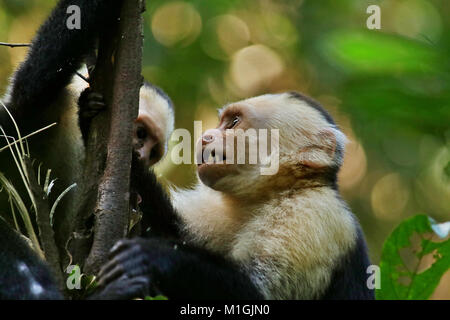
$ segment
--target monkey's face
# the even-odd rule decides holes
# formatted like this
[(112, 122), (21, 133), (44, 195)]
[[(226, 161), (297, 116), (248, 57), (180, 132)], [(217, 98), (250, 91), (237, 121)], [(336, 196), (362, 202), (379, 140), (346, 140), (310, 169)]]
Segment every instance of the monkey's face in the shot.
[(134, 149), (139, 156), (139, 160), (147, 167), (152, 165), (159, 161), (162, 157), (164, 153), (164, 149), (161, 143), (162, 139), (160, 130), (153, 122), (151, 118), (140, 114), (135, 122), (133, 132), (133, 145)]
[[(261, 165), (261, 158), (257, 148), (260, 146), (259, 135), (259, 130), (268, 128), (266, 115), (262, 112), (250, 101), (245, 100), (225, 106), (219, 113), (219, 122), (216, 128), (205, 131), (198, 143), (197, 153), (197, 159), (202, 160), (198, 167), (198, 174), (203, 183), (214, 189), (226, 192), (235, 192), (238, 187), (244, 187), (258, 180), (260, 174), (259, 169)], [(270, 142), (268, 146), (270, 151)]]
[[(321, 112), (308, 101), (293, 97), (292, 94), (286, 94), (263, 95), (228, 105), (219, 112), (219, 124), (215, 129), (207, 130), (203, 135), (200, 142), (203, 162), (198, 167), (198, 174), (203, 183), (216, 190), (231, 193), (248, 194), (247, 189), (260, 193), (262, 189), (285, 188), (313, 171), (326, 171), (330, 167), (340, 167), (340, 156), (336, 157), (336, 148), (342, 149), (344, 136)], [(268, 159), (272, 162), (278, 160), (279, 169), (271, 175), (262, 175), (261, 167), (267, 167)], [(272, 140), (273, 136), (277, 136), (277, 140)], [(201, 159), (199, 154), (196, 159)]]
[(173, 129), (173, 113), (167, 100), (158, 93), (154, 88), (147, 86), (142, 86), (140, 91), (139, 114), (134, 124), (133, 135), (133, 142), (134, 150), (139, 154), (139, 160), (147, 167), (152, 165), (159, 161), (164, 155), (166, 150), (167, 142), (169, 135)]

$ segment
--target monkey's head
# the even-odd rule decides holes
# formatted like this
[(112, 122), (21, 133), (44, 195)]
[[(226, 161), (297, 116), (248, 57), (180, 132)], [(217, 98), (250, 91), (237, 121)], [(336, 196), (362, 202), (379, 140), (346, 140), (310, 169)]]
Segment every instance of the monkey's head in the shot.
[(148, 167), (153, 165), (159, 161), (166, 154), (169, 137), (173, 130), (174, 126), (174, 109), (171, 99), (159, 88), (146, 82), (145, 81), (140, 90), (139, 112), (134, 124), (133, 137), (133, 146), (134, 150), (132, 164), (131, 177), (131, 202), (133, 207), (136, 208), (142, 199), (137, 190), (145, 190), (145, 180), (142, 176), (148, 171)]
[[(335, 185), (337, 173), (342, 163), (345, 143), (345, 136), (337, 127), (329, 114), (315, 101), (297, 93), (284, 93), (258, 96), (227, 105), (219, 111), (219, 123), (216, 128), (205, 131), (201, 138), (203, 161), (198, 167), (198, 173), (202, 182), (213, 189), (231, 194), (247, 196), (264, 192), (273, 192), (320, 183)], [(266, 170), (272, 165), (276, 170)], [(199, 160), (202, 155), (197, 155)]]
[(167, 150), (167, 145), (169, 138), (174, 126), (174, 113), (172, 101), (161, 89), (148, 83), (144, 83), (140, 90), (139, 114), (134, 125), (133, 145), (135, 150), (139, 156), (139, 160), (147, 167), (153, 165), (163, 157)]

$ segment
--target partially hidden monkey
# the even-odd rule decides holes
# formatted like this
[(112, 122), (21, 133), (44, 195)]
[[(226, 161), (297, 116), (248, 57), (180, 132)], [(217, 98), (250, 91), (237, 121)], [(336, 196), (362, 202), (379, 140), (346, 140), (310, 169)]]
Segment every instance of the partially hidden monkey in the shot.
[[(97, 39), (103, 28), (108, 28), (110, 22), (123, 2), (116, 0), (60, 0), (38, 31), (31, 44), (25, 61), (21, 63), (11, 78), (7, 91), (0, 104), (0, 125), (6, 136), (0, 131), (0, 149), (19, 137), (11, 117), (15, 120), (23, 137), (56, 121), (57, 125), (27, 139), (31, 158), (43, 163), (41, 173), (47, 168), (51, 169), (51, 177), (57, 179), (49, 195), (49, 203), (53, 204), (57, 197), (70, 185), (80, 181), (85, 149), (85, 144), (91, 119), (97, 115), (105, 106), (101, 95), (92, 91), (84, 79), (76, 75), (77, 70), (82, 70), (85, 57), (95, 48)], [(0, 298), (9, 299), (47, 299), (62, 296), (59, 292), (54, 291), (55, 286), (45, 265), (32, 251), (18, 234), (11, 229), (12, 217), (8, 194), (3, 190), (0, 194), (0, 215), (5, 218), (0, 220)], [(168, 137), (173, 129), (174, 111), (170, 98), (160, 89), (145, 82), (140, 89), (139, 114), (134, 123), (133, 140), (135, 160), (143, 166), (147, 167), (159, 161), (166, 151)], [(58, 204), (54, 217), (55, 229), (62, 231), (57, 234), (57, 242), (62, 253), (69, 234), (61, 225), (68, 210), (74, 207), (77, 189), (70, 191)], [(0, 155), (0, 170), (12, 183), (20, 195), (27, 194), (18, 170), (9, 150), (5, 149)], [(67, 29), (67, 8), (74, 5), (79, 6), (81, 14), (81, 29)], [(16, 285), (11, 287), (13, 281)]]

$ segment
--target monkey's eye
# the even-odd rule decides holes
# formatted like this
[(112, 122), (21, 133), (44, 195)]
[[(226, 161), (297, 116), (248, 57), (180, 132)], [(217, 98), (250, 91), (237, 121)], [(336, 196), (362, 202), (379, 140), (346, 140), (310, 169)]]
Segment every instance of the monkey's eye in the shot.
[(238, 122), (240, 121), (240, 117), (239, 116), (235, 116), (237, 117), (234, 117), (231, 123), (230, 128), (231, 128), (235, 127)]
[(141, 140), (145, 140), (147, 136), (147, 132), (145, 128), (143, 127), (138, 127), (136, 132), (137, 138)]

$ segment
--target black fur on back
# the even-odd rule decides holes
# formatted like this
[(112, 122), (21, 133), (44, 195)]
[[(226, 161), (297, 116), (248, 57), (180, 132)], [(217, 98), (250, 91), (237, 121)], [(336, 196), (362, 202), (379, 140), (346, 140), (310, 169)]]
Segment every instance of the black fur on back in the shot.
[(355, 247), (341, 258), (341, 262), (334, 271), (331, 276), (331, 284), (321, 299), (330, 300), (371, 300), (375, 299), (375, 294), (374, 290), (367, 287), (367, 280), (369, 276), (367, 273), (367, 269), (371, 263), (367, 254), (368, 250), (365, 242), (364, 235), (358, 223), (357, 226), (357, 237)]
[[(29, 246), (23, 238), (16, 232), (0, 217), (0, 300), (11, 300), (62, 299), (62, 296), (58, 289), (46, 263), (41, 259), (37, 255)], [(32, 285), (39, 286), (43, 289), (42, 294), (33, 294)], [(19, 266), (26, 266), (24, 270), (20, 270)]]

